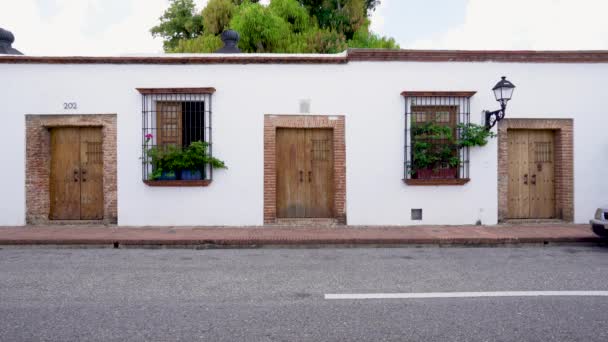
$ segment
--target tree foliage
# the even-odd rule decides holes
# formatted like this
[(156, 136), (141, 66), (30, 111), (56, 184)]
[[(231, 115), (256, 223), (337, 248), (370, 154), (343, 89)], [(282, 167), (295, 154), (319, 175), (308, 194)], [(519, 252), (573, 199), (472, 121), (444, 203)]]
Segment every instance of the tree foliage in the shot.
[(221, 48), (224, 45), (219, 36), (213, 35), (204, 35), (191, 39), (179, 40), (177, 46), (173, 48), (167, 52), (178, 53), (190, 53), (211, 52), (215, 51)]
[(219, 35), (228, 28), (236, 30), (240, 35), (239, 48), (244, 52), (307, 53), (334, 53), (343, 51), (349, 47), (372, 48), (399, 48), (394, 39), (380, 36), (370, 31), (369, 15), (381, 1), (377, 0), (271, 0), (267, 6), (251, 0), (210, 0), (201, 12), (197, 12), (192, 0), (172, 0), (171, 4), (160, 19), (161, 23), (151, 29), (152, 35), (163, 37), (165, 52), (214, 52), (222, 46)]
[(177, 45), (179, 40), (191, 39), (200, 35), (203, 30), (203, 19), (201, 14), (195, 13), (195, 6), (193, 0), (170, 0), (171, 3), (169, 7), (159, 19), (160, 24), (150, 29), (151, 34), (155, 37), (160, 36), (163, 40), (163, 44), (165, 51), (170, 51)]
[(268, 7), (269, 11), (285, 20), (289, 25), (292, 32), (296, 33), (300, 33), (308, 30), (311, 25), (311, 19), (308, 12), (305, 7), (304, 7), (296, 1), (290, 0), (273, 0)]
[(231, 28), (239, 32), (240, 36), (239, 47), (242, 51), (249, 52), (285, 52), (287, 40), (284, 38), (290, 36), (291, 32), (289, 25), (286, 21), (271, 10), (271, 8), (263, 6), (259, 4), (247, 3), (243, 3), (238, 9), (230, 24)]
[(393, 38), (383, 37), (376, 34), (370, 31), (369, 28), (370, 22), (366, 18), (366, 22), (353, 34), (353, 38), (348, 42), (349, 47), (354, 48), (374, 48), (393, 49), (397, 49), (400, 47)]
[(233, 2), (233, 0), (209, 0), (206, 7), (202, 11), (203, 22), (205, 23), (204, 28), (204, 34), (215, 35), (221, 34), (224, 30), (228, 28), (234, 12), (237, 7)]

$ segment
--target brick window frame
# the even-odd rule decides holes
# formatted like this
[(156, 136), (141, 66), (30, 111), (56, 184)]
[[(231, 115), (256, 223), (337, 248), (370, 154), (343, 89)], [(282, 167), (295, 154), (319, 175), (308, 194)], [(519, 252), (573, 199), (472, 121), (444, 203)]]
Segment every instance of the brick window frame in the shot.
[(498, 122), (498, 221), (502, 222), (508, 219), (508, 136), (509, 130), (521, 129), (530, 130), (552, 130), (555, 134), (555, 190), (556, 214), (557, 218), (570, 222), (574, 222), (574, 191), (573, 142), (573, 119), (530, 119), (506, 118)]
[(334, 164), (334, 217), (340, 224), (346, 224), (346, 174), (345, 131), (345, 117), (342, 115), (334, 115), (330, 116), (320, 115), (269, 115), (264, 115), (264, 207), (263, 216), (265, 224), (269, 224), (276, 223), (277, 215), (276, 205), (277, 195), (276, 191), (277, 187), (276, 180), (276, 134), (277, 128), (331, 128), (333, 132)]
[(51, 159), (50, 140), (50, 129), (61, 127), (100, 127), (102, 131), (103, 170), (104, 218), (99, 222), (109, 224), (117, 222), (117, 162), (116, 158), (117, 142), (116, 136), (117, 128), (116, 114), (86, 114), (82, 115), (25, 115), (26, 131), (26, 158), (25, 179), (26, 201), (26, 224), (46, 224), (57, 222), (49, 219), (50, 209), (50, 163)]

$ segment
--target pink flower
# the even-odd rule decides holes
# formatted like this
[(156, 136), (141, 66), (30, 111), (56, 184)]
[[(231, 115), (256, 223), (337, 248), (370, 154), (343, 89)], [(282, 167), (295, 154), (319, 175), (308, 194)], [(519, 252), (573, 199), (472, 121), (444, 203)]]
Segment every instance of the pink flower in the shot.
[(149, 140), (153, 138), (153, 134), (149, 133), (145, 135), (146, 140)]

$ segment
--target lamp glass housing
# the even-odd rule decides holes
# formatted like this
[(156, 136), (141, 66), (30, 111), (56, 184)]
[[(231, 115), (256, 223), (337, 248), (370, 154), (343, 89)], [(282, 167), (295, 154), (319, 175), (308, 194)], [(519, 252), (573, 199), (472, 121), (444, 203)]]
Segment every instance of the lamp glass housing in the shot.
[(496, 100), (500, 102), (504, 102), (509, 101), (512, 97), (512, 96), (515, 86), (503, 76), (501, 80), (495, 86), (492, 90), (493, 90), (495, 97)]
[(494, 94), (497, 101), (508, 101), (511, 99), (514, 89), (515, 88), (505, 87), (499, 87), (501, 88), (494, 89)]

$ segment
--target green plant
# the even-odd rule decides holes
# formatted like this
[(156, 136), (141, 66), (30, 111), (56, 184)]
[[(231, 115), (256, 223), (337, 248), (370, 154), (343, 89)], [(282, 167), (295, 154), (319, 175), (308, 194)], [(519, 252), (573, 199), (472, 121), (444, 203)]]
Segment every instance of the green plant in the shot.
[(460, 159), (455, 154), (457, 147), (453, 144), (449, 144), (439, 143), (438, 140), (446, 141), (452, 141), (453, 136), (451, 127), (444, 125), (440, 125), (434, 122), (427, 122), (419, 124), (413, 124), (411, 129), (413, 142), (413, 163), (412, 172), (423, 169), (436, 169), (448, 166), (451, 168), (457, 167), (460, 163)]
[(466, 124), (458, 124), (458, 128), (461, 130), (461, 136), (458, 142), (458, 146), (461, 148), (464, 147), (485, 146), (487, 143), (489, 138), (493, 138), (496, 137), (496, 134), (489, 130), (488, 130), (483, 126), (472, 123)]
[(426, 123), (412, 125), (412, 135), (415, 137), (425, 139), (452, 139), (452, 128), (448, 126), (443, 125), (439, 125), (433, 122), (424, 122)]
[(200, 141), (196, 141), (191, 143), (188, 147), (182, 148), (171, 145), (161, 146), (156, 146), (152, 147), (147, 150), (147, 156), (153, 170), (150, 177), (153, 180), (160, 178), (163, 173), (174, 174), (182, 170), (202, 170), (207, 164), (214, 168), (227, 168), (224, 162), (216, 158), (209, 155), (208, 150), (208, 143)]
[(433, 168), (437, 164), (440, 159), (438, 155), (433, 151), (433, 145), (428, 142), (419, 141), (415, 141), (413, 147), (414, 152), (413, 155), (413, 165), (416, 167), (413, 169), (420, 169)]
[[(453, 128), (446, 125), (441, 125), (431, 121), (420, 124), (412, 124), (411, 131), (413, 144), (412, 173), (424, 169), (455, 168), (459, 166), (461, 161), (457, 153), (458, 150), (465, 147), (485, 146), (489, 139), (497, 136), (493, 132), (486, 130), (484, 126), (471, 123), (465, 124), (458, 124), (457, 128), (460, 130), (460, 138), (454, 141), (452, 132)], [(446, 140), (454, 143), (445, 143)]]

